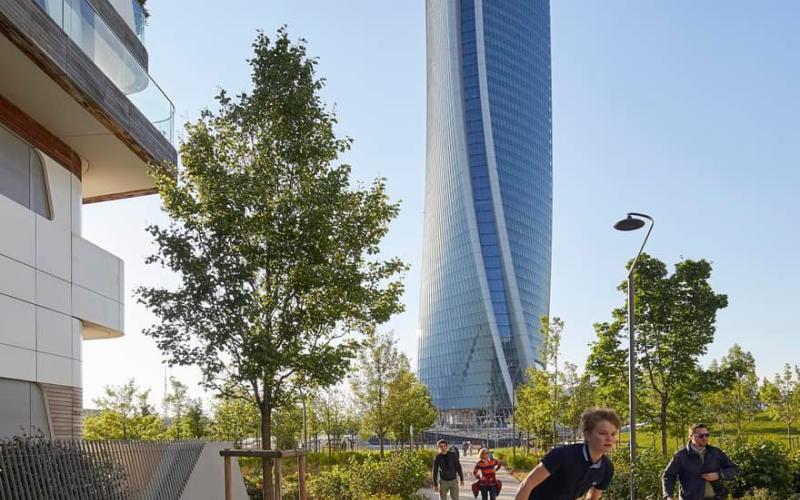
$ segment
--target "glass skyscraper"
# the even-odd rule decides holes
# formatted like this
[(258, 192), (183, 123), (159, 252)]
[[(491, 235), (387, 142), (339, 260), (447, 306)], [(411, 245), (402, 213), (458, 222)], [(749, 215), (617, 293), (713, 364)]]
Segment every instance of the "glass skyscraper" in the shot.
[(420, 314), (419, 376), (431, 391), (435, 404), (445, 414), (461, 415), (464, 410), (486, 414), (511, 407), (512, 386), (521, 382), (526, 368), (538, 363), (540, 317), (549, 311), (551, 255), (552, 199), (551, 77), (549, 0), (427, 0), (427, 151), (425, 217)]

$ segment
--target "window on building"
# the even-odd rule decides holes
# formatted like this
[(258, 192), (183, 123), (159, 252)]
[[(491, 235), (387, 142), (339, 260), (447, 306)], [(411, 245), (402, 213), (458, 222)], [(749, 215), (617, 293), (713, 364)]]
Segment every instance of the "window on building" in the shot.
[(0, 194), (7, 197), (46, 218), (52, 219), (52, 214), (43, 159), (41, 153), (8, 129), (0, 126)]
[(18, 435), (39, 436), (50, 437), (50, 431), (47, 419), (43, 393), (37, 384), (25, 381), (0, 378), (0, 439), (6, 439)]

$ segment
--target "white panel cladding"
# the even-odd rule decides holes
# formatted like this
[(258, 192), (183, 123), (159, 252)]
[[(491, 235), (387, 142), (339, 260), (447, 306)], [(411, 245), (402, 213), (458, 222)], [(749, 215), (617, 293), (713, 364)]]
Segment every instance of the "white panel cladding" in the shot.
[(82, 362), (74, 359), (71, 361), (72, 365), (72, 385), (75, 387), (82, 387)]
[(71, 290), (69, 282), (40, 271), (36, 271), (36, 304), (68, 315), (71, 313)]
[(122, 262), (119, 258), (77, 235), (72, 234), (72, 283), (118, 302), (122, 301), (121, 291), (122, 283)]
[(0, 254), (7, 256), (32, 266), (35, 262), (35, 213), (27, 208), (0, 194), (0, 227), (4, 236), (0, 239)]
[(36, 307), (36, 335), (37, 343), (36, 347), (37, 351), (56, 355), (68, 358), (72, 356), (72, 317), (44, 308)]
[[(119, 262), (119, 269), (118, 273), (119, 279), (119, 284), (118, 295), (121, 306), (124, 306), (125, 300), (125, 284), (124, 261), (120, 259)], [(124, 324), (124, 316), (121, 316), (123, 320)]]
[(36, 351), (10, 346), (0, 344), (0, 377), (5, 378), (34, 381), (36, 380)]
[(53, 221), (40, 217), (36, 217), (36, 268), (68, 281), (71, 276), (71, 254), (72, 210), (71, 204), (72, 194), (72, 174), (48, 157), (43, 155), (46, 170), (53, 217)]
[(36, 355), (37, 374), (36, 381), (44, 383), (69, 386), (73, 386), (73, 359), (39, 352)]
[(82, 326), (80, 321), (72, 317), (71, 322), (71, 336), (72, 344), (71, 357), (76, 360), (82, 360)]
[(35, 329), (36, 321), (34, 305), (5, 295), (0, 295), (0, 343), (30, 349), (36, 349), (36, 334)]
[(81, 209), (82, 205), (82, 186), (81, 181), (74, 176), (71, 176), (71, 228), (73, 234), (82, 234), (82, 213)]
[(35, 300), (35, 272), (33, 268), (13, 259), (0, 255), (0, 289), (0, 293), (33, 303)]
[(80, 319), (111, 330), (120, 334), (122, 329), (121, 313), (121, 304), (109, 298), (77, 285), (72, 284), (72, 300), (73, 316)]

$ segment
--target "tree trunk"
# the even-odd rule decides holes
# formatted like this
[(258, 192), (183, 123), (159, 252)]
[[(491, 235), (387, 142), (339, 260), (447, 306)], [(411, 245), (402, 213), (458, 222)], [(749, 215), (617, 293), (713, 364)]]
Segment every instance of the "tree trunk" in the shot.
[(660, 413), (659, 417), (660, 421), (661, 441), (662, 454), (666, 455), (667, 453), (667, 412), (668, 400), (662, 396)]
[(377, 437), (379, 437), (380, 445), (380, 456), (382, 460), (384, 457), (384, 436), (385, 435), (381, 434)]
[[(269, 402), (265, 401), (260, 408), (261, 414), (261, 418), (262, 450), (271, 450), (271, 406)], [(272, 476), (272, 470), (273, 460), (268, 458), (262, 458), (262, 494), (264, 500), (273, 500), (274, 496), (274, 492)]]

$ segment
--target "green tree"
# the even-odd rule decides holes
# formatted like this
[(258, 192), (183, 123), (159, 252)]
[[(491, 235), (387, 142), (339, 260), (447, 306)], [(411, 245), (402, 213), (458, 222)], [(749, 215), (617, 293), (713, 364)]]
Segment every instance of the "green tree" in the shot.
[(391, 423), (391, 416), (387, 409), (389, 384), (403, 368), (408, 369), (408, 361), (404, 354), (399, 352), (392, 332), (382, 333), (373, 332), (368, 338), (362, 350), (359, 354), (357, 369), (351, 379), (351, 387), (362, 416), (362, 433), (370, 433), (378, 437), (380, 444), (380, 455), (384, 456), (384, 441), (390, 429)]
[(243, 397), (218, 397), (218, 402), (214, 409), (214, 413), (211, 426), (211, 434), (216, 440), (233, 442), (234, 447), (239, 448), (245, 439), (260, 436), (260, 414), (257, 406)]
[(597, 338), (590, 346), (590, 352), (586, 364), (586, 373), (589, 377), (591, 383), (596, 389), (595, 394), (596, 404), (616, 409), (622, 418), (628, 419), (628, 353), (627, 348), (622, 347), (623, 322), (616, 320), (611, 322), (596, 323), (593, 325)]
[(196, 439), (201, 439), (207, 436), (209, 432), (209, 427), (210, 423), (209, 419), (204, 412), (201, 399), (197, 398), (198, 399), (191, 400), (187, 409), (186, 414), (183, 419), (185, 432), (187, 436)]
[(159, 416), (155, 414), (149, 402), (149, 396), (150, 390), (140, 390), (133, 378), (121, 386), (105, 386), (104, 395), (93, 400), (100, 411), (97, 415), (86, 417), (83, 423), (83, 437), (91, 440), (110, 439), (159, 439), (163, 437), (165, 431), (163, 422)]
[(275, 444), (277, 449), (296, 449), (302, 436), (302, 410), (301, 405), (291, 404), (285, 405), (274, 411), (273, 420)]
[(327, 392), (320, 392), (317, 396), (316, 400), (320, 431), (325, 434), (329, 456), (331, 456), (334, 449), (340, 446), (343, 436), (347, 431), (348, 423), (348, 402), (343, 388), (337, 388), (339, 389)]
[(526, 382), (517, 389), (516, 399), (515, 420), (520, 430), (535, 438), (539, 448), (543, 448), (545, 444), (553, 443), (555, 439), (552, 423), (555, 417), (556, 409), (552, 397), (552, 389), (549, 376), (545, 371), (529, 368), (526, 373)]
[[(170, 364), (199, 366), (204, 387), (226, 392), (229, 380), (242, 389), (228, 396), (243, 395), (260, 409), (263, 447), (270, 447), (272, 411), (298, 398), (295, 380), (326, 388), (345, 376), (359, 344), (350, 334), (382, 323), (401, 310), (402, 282), (398, 279), (408, 266), (398, 259), (382, 260), (379, 246), (400, 208), (388, 200), (384, 179), (377, 179), (369, 186), (352, 185), (350, 165), (333, 163), (351, 146), (351, 139), (335, 137), (336, 118), (319, 100), (324, 81), (316, 76), (316, 60), (307, 56), (304, 41), (293, 43), (283, 27), (273, 41), (260, 32), (253, 45), (254, 57), (250, 59), (252, 90), (230, 97), (223, 89), (217, 97), (217, 111), (203, 110), (198, 121), (186, 125), (187, 138), (179, 149), (183, 167), (176, 179), (167, 168), (153, 170), (154, 180), (170, 222), (167, 226), (152, 225), (147, 228), (159, 250), (146, 261), (173, 270), (180, 280), (176, 288), (139, 287), (138, 298), (160, 321), (144, 331), (155, 340)], [(269, 461), (265, 460), (264, 494), (271, 499)]]
[(405, 367), (401, 367), (394, 379), (388, 385), (386, 410), (389, 416), (389, 428), (394, 439), (402, 443), (411, 441), (411, 427), (416, 435), (434, 425), (439, 412), (433, 404), (431, 396), (426, 386), (409, 370)]
[(187, 433), (184, 427), (184, 418), (188, 409), (191, 404), (191, 400), (188, 395), (188, 387), (171, 375), (169, 379), (170, 389), (164, 397), (164, 403), (165, 417), (171, 418), (170, 433), (175, 439), (181, 439), (186, 437)]
[(737, 434), (742, 434), (744, 421), (753, 418), (755, 409), (758, 403), (758, 393), (759, 387), (754, 358), (751, 353), (743, 350), (738, 344), (734, 344), (729, 350), (726, 356), (722, 357), (719, 363), (713, 362), (709, 368), (706, 389), (706, 397), (710, 399), (710, 408), (717, 421), (723, 424), (732, 423), (735, 427)]
[(320, 400), (323, 394), (316, 392), (306, 397), (306, 423), (309, 442), (313, 443), (313, 451), (319, 451), (320, 436), (323, 432), (323, 425), (320, 408), (323, 404)]
[(791, 426), (800, 416), (800, 369), (796, 365), (793, 370), (790, 365), (786, 363), (782, 374), (776, 374), (773, 381), (764, 380), (761, 390), (761, 397), (766, 405), (768, 414), (773, 420), (785, 423), (787, 430), (787, 437), (791, 446)]
[(553, 415), (552, 426), (554, 440), (558, 437), (557, 425), (561, 415), (561, 392), (558, 360), (560, 352), (561, 337), (564, 327), (564, 322), (558, 317), (549, 318), (546, 314), (540, 318), (540, 331), (543, 340), (542, 345), (542, 355), (544, 363), (544, 369), (550, 378), (550, 384), (552, 388)]
[(596, 389), (592, 383), (588, 374), (580, 374), (576, 365), (571, 363), (565, 363), (561, 379), (561, 385), (567, 395), (563, 397), (562, 410), (559, 420), (561, 424), (571, 429), (574, 436), (579, 436), (580, 423), (581, 417), (586, 408), (597, 405), (595, 397)]
[[(699, 358), (705, 354), (714, 337), (717, 311), (727, 306), (727, 295), (715, 293), (709, 282), (712, 269), (711, 264), (703, 259), (697, 261), (688, 259), (678, 262), (673, 273), (669, 275), (666, 264), (644, 253), (639, 258), (633, 275), (636, 292), (635, 302), (637, 377), (641, 391), (637, 390), (637, 400), (644, 415), (651, 417), (660, 433), (662, 453), (666, 453), (670, 412), (680, 412), (686, 402), (675, 399), (677, 394), (684, 393), (695, 384), (700, 372)], [(619, 348), (619, 337), (615, 342), (608, 337), (620, 334), (627, 317), (627, 305), (612, 312), (614, 320), (593, 350), (600, 365), (593, 368), (595, 373), (604, 369), (602, 363), (608, 361), (608, 353), (596, 353), (596, 349), (603, 343), (612, 349)], [(619, 361), (610, 363), (609, 370), (617, 370), (613, 377), (619, 379)], [(627, 298), (627, 282), (623, 282), (618, 288)]]

